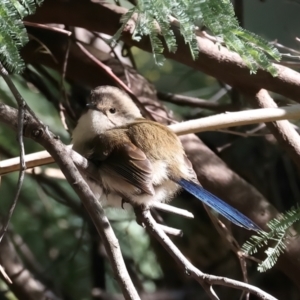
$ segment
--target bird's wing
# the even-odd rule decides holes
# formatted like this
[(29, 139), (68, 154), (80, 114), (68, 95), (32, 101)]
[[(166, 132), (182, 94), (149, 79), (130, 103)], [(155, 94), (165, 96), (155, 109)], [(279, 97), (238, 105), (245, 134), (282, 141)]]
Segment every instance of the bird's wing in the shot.
[(99, 165), (100, 168), (109, 175), (118, 177), (124, 180), (139, 189), (143, 192), (151, 195), (155, 194), (152, 182), (152, 166), (145, 153), (132, 143), (126, 134), (126, 130), (115, 129), (117, 130), (111, 130), (95, 138), (92, 144), (94, 145), (89, 154), (88, 159)]

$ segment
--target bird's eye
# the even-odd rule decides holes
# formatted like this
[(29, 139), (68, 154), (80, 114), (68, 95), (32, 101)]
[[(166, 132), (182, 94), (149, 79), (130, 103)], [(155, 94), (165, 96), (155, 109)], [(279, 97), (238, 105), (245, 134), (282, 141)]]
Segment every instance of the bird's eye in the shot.
[(116, 111), (116, 109), (114, 108), (110, 108), (109, 111), (110, 113), (114, 114)]

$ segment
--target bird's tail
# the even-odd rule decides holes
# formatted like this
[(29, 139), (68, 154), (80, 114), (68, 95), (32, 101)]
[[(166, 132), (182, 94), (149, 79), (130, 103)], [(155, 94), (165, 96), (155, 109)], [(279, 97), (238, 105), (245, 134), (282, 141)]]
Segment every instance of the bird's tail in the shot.
[(202, 187), (194, 182), (182, 179), (177, 182), (177, 183), (188, 192), (223, 216), (229, 220), (233, 223), (239, 226), (249, 230), (253, 230), (257, 231), (262, 229), (248, 218), (236, 209), (231, 206), (206, 190)]

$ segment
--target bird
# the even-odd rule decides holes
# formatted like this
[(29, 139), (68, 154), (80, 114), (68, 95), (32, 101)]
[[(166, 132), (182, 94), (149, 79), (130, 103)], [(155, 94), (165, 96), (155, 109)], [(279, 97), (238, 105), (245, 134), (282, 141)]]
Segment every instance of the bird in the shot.
[(93, 163), (96, 167), (99, 180), (95, 181), (91, 178), (86, 178), (96, 197), (110, 206), (122, 207), (123, 200), (133, 205), (144, 205), (150, 207), (156, 202), (169, 202), (182, 188), (236, 225), (246, 229), (256, 231), (260, 230), (259, 226), (239, 211), (202, 187), (198, 180), (191, 163), (186, 155), (181, 142), (177, 135), (166, 126), (154, 121), (143, 118), (141, 113), (137, 106), (126, 92), (116, 87), (110, 86), (99, 86), (91, 91), (86, 109), (79, 119), (72, 133), (73, 149)]

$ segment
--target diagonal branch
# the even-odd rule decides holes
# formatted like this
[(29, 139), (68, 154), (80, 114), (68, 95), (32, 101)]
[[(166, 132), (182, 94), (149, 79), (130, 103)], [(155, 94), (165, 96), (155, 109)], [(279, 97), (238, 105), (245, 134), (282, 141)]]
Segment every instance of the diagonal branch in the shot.
[[(232, 279), (206, 274), (202, 272), (190, 263), (190, 262), (180, 251), (173, 243), (170, 239), (159, 227), (151, 215), (149, 210), (139, 207), (135, 207), (135, 212), (138, 222), (144, 226), (149, 233), (155, 237), (174, 259), (178, 265), (180, 265), (186, 274), (192, 277), (202, 285), (203, 285), (205, 289), (214, 285), (219, 285), (231, 287), (237, 289), (244, 291), (249, 292), (261, 299), (268, 300), (275, 300), (277, 299), (258, 288), (249, 284), (237, 281)], [(217, 299), (219, 298), (210, 293), (211, 299)]]
[[(31, 138), (43, 146), (50, 154), (61, 169), (69, 183), (73, 188), (80, 198), (84, 206), (88, 212), (98, 232), (101, 237), (106, 250), (116, 278), (120, 284), (125, 299), (130, 299), (135, 300), (140, 299), (127, 271), (121, 252), (118, 241), (108, 220), (100, 203), (95, 197), (87, 184), (77, 169), (73, 161), (69, 151), (66, 146), (59, 141), (52, 133), (48, 134), (44, 128), (32, 117), (27, 114), (27, 117), (24, 134), (27, 137)], [(17, 129), (17, 117), (16, 110), (0, 103), (0, 120), (15, 130)]]
[[(300, 137), (293, 126), (286, 120), (278, 121), (267, 123), (266, 125), (281, 145), (286, 151), (294, 162), (300, 170)], [(277, 104), (274, 101), (267, 91), (263, 89), (259, 90), (252, 98), (251, 96), (250, 100), (255, 107), (267, 109), (273, 108), (274, 109), (278, 108)]]

